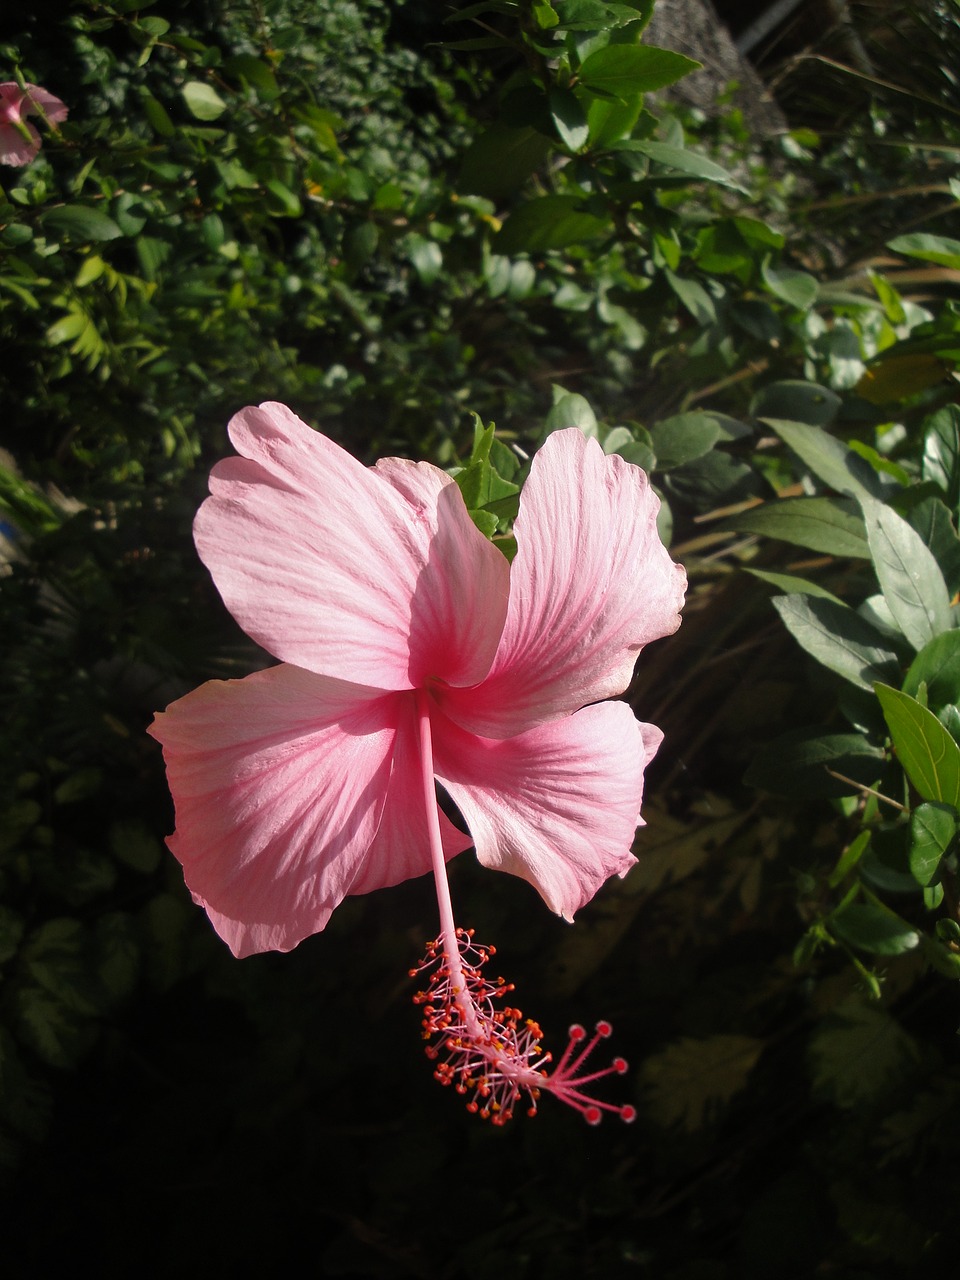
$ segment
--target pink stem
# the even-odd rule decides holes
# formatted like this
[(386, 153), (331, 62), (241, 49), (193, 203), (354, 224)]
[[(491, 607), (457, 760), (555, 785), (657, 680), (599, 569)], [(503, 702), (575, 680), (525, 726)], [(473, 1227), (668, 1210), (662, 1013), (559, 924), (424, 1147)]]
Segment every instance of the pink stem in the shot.
[(452, 989), (470, 1035), (478, 1040), (483, 1040), (483, 1031), (473, 1002), (468, 993), (467, 983), (463, 970), (446, 869), (435, 789), (432, 742), (428, 694), (423, 690), (416, 690), (419, 729), (421, 772), (431, 860), (437, 894), (440, 922), (440, 937)]

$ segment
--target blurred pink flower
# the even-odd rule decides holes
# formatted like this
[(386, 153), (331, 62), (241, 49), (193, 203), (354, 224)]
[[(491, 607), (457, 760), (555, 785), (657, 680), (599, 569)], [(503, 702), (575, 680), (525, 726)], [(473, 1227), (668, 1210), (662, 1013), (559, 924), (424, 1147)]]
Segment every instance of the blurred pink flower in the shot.
[[(513, 564), (474, 527), (455, 482), (431, 464), (385, 459), (369, 470), (278, 403), (236, 414), (229, 433), (240, 455), (218, 463), (195, 523), (195, 542), (229, 610), (247, 633), (281, 662), (241, 680), (209, 682), (159, 714), (150, 732), (162, 743), (178, 822), (170, 842), (191, 891), (237, 956), (291, 947), (322, 928), (341, 899), (434, 871), (440, 907), (441, 935), (418, 970), (433, 974), (422, 998), (425, 1034), (439, 1035), (446, 1055), (436, 1074), (473, 1089), (477, 1062), (512, 1035), (516, 1058), (498, 1094), (488, 1071), (476, 1103), (495, 1095), (497, 1114), (509, 1114), (518, 1091), (547, 1087), (532, 1022), (517, 1031), (519, 1011), (496, 1005), (510, 988), (479, 973), (489, 954), (454, 924), (444, 863), (473, 843), (483, 865), (511, 872), (533, 883), (551, 909), (569, 920), (611, 874), (624, 875), (635, 862), (630, 846), (640, 815), (644, 770), (663, 736), (620, 702), (597, 703), (626, 689), (640, 648), (677, 628), (686, 575), (671, 561), (656, 532), (657, 501), (642, 470), (604, 452), (575, 429), (553, 433), (534, 459), (514, 527), (518, 548)], [(570, 1047), (553, 1091), (584, 1111), (572, 1082), (586, 1054)], [(457, 805), (471, 834), (460, 831), (436, 806), (435, 779)]]
[(29, 114), (39, 115), (49, 123), (58, 124), (67, 118), (68, 108), (61, 100), (41, 87), (29, 84), (23, 89), (15, 82), (0, 83), (0, 163), (21, 167), (31, 162), (40, 150), (41, 138), (35, 127), (23, 118)]

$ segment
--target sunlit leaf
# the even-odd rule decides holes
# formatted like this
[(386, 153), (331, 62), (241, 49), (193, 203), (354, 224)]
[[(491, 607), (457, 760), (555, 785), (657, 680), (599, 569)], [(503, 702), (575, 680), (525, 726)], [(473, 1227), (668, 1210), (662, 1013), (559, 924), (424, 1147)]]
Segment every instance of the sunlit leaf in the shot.
[(890, 612), (905, 636), (916, 649), (920, 650), (936, 636), (952, 627), (950, 600), (942, 574), (933, 555), (915, 530), (891, 508), (875, 500), (860, 497), (874, 567)]
[(774, 598), (772, 602), (790, 632), (810, 655), (827, 667), (859, 687), (870, 690), (877, 681), (894, 677), (900, 668), (896, 656), (886, 644), (882, 635), (848, 606), (834, 604), (831, 600), (792, 595)]
[(911, 871), (919, 884), (927, 886), (936, 872), (943, 856), (956, 838), (958, 821), (957, 813), (952, 807), (932, 802), (919, 804), (912, 812), (910, 821), (911, 843), (909, 855)]
[(960, 748), (934, 714), (907, 694), (878, 682), (875, 687), (897, 756), (913, 786), (924, 799), (946, 803), (960, 808)]
[(863, 520), (854, 503), (850, 500), (821, 497), (800, 497), (780, 500), (749, 508), (725, 520), (721, 527), (777, 539), (831, 555), (867, 559), (869, 555)]
[(209, 83), (194, 80), (186, 82), (181, 91), (188, 109), (195, 118), (205, 121), (211, 121), (220, 117), (227, 109), (227, 104)]

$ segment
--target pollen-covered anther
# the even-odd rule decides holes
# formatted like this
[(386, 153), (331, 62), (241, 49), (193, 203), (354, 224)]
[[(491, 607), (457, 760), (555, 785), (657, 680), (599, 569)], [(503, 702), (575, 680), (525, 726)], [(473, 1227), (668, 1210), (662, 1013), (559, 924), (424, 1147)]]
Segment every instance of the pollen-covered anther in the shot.
[(570, 1028), (567, 1047), (553, 1071), (547, 1070), (553, 1057), (540, 1046), (544, 1034), (536, 1021), (524, 1018), (519, 1007), (502, 1004), (503, 997), (515, 989), (501, 977), (489, 980), (482, 971), (495, 949), (475, 943), (472, 930), (457, 929), (455, 955), (447, 956), (440, 939), (430, 943), (414, 975), (429, 974), (427, 988), (414, 996), (414, 1003), (422, 1007), (422, 1030), (428, 1058), (436, 1064), (434, 1075), (443, 1085), (454, 1084), (457, 1094), (468, 1097), (467, 1110), (500, 1126), (513, 1116), (515, 1103), (525, 1094), (528, 1100), (527, 1115), (535, 1115), (542, 1092), (549, 1092), (581, 1113), (590, 1125), (599, 1123), (605, 1110), (630, 1123), (636, 1118), (635, 1107), (604, 1102), (584, 1092), (585, 1086), (612, 1074), (625, 1074), (627, 1061), (619, 1056), (608, 1066), (583, 1075), (584, 1066), (599, 1042), (612, 1034), (610, 1022), (597, 1022), (592, 1038), (579, 1023)]

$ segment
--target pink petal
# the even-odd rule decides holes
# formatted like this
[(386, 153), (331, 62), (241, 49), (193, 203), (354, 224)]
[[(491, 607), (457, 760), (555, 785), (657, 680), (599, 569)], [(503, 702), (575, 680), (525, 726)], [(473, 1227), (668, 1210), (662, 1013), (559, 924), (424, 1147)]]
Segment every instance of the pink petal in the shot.
[(58, 123), (67, 118), (69, 112), (67, 107), (63, 101), (42, 87), (27, 83), (25, 97), (25, 105), (23, 110), (28, 111), (32, 110), (46, 118), (49, 123)]
[[(323, 927), (344, 895), (395, 883), (429, 868), (425, 823), (409, 818), (410, 845), (401, 847), (399, 840), (381, 841), (375, 862), (369, 856), (393, 791), (393, 755), (408, 761), (411, 749), (398, 740), (412, 728), (412, 700), (318, 676), (290, 666), (278, 666), (236, 681), (207, 683), (158, 715), (150, 731), (163, 745), (169, 783), (176, 807), (177, 828), (168, 845), (183, 865), (186, 884), (236, 956), (272, 949), (288, 950)], [(451, 852), (465, 844), (458, 832), (451, 840)]]
[(511, 568), (509, 608), (496, 660), (487, 678), (475, 689), (445, 693), (443, 708), (463, 726), (490, 737), (505, 737), (623, 691), (630, 682), (637, 654), (646, 643), (676, 631), (686, 583), (683, 567), (673, 564), (656, 531), (659, 502), (642, 470), (616, 456), (605, 456), (597, 443), (572, 429), (553, 433), (536, 456), (521, 499), (515, 530), (519, 550)]
[(406, 469), (396, 463), (369, 470), (281, 405), (271, 403), (237, 413), (230, 425), (231, 437), (242, 457), (226, 459), (212, 470), (210, 495), (195, 519), (195, 543), (230, 611), (246, 632), (275, 656), (309, 670), (381, 689), (410, 689), (432, 677), (452, 685), (475, 683), (490, 668), (505, 613), (508, 570), (503, 558), (471, 523), (458, 491), (447, 476), (426, 464)]
[(611, 875), (624, 875), (636, 861), (630, 848), (639, 818), (644, 769), (663, 737), (656, 727), (639, 723), (626, 703), (587, 707), (573, 715), (540, 726), (512, 739), (494, 740), (474, 737), (437, 713), (434, 726), (436, 775), (459, 808), (473, 836), (480, 862), (487, 867), (507, 871), (532, 883), (551, 909), (569, 921)]
[(31, 162), (39, 152), (41, 143), (39, 135), (33, 125), (28, 123), (27, 128), (33, 139), (33, 143), (28, 143), (16, 128), (7, 124), (0, 124), (0, 163), (15, 166), (22, 166)]

